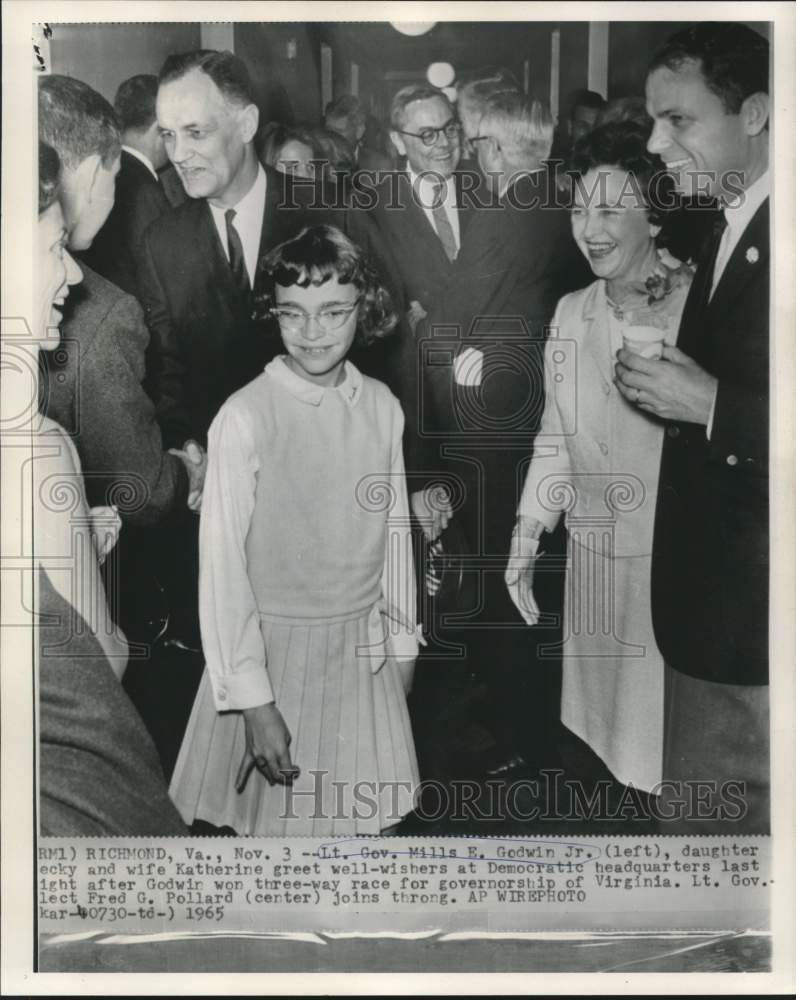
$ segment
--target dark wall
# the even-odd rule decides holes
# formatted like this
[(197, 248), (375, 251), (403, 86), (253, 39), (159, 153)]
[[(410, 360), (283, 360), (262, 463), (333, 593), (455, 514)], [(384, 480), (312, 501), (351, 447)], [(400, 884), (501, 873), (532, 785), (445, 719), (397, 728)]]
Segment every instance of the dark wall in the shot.
[(200, 48), (201, 31), (198, 23), (164, 23), (154, 24), (96, 24), (74, 24), (52, 23), (51, 48), (52, 73), (67, 75), (85, 81), (112, 103), (119, 84), (133, 75), (145, 73), (157, 74), (168, 54)]
[(588, 75), (588, 22), (563, 22), (559, 24), (560, 34), (560, 71), (559, 80), (560, 110), (564, 109), (564, 99), (570, 91), (587, 87)]
[[(609, 61), (608, 98), (638, 95), (643, 97), (647, 66), (653, 53), (671, 35), (690, 26), (693, 22), (611, 22), (609, 32)], [(764, 22), (742, 22), (770, 39), (770, 25)]]
[(319, 44), (313, 33), (311, 25), (300, 23), (272, 23), (266, 24), (247, 22), (234, 25), (234, 41), (236, 54), (243, 58), (248, 67), (263, 121), (276, 120), (289, 124), (300, 121), (312, 124), (318, 124), (322, 112), (320, 83)]

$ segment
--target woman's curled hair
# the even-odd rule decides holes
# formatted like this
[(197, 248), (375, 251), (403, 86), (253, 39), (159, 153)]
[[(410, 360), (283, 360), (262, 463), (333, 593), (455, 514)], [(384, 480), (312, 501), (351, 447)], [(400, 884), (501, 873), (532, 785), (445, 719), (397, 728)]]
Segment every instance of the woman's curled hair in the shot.
[(260, 262), (259, 269), (264, 278), (265, 294), (256, 301), (256, 318), (264, 319), (275, 302), (275, 286), (288, 287), (296, 285), (301, 287), (318, 286), (335, 277), (342, 284), (353, 284), (361, 295), (355, 343), (364, 346), (389, 334), (398, 323), (389, 294), (362, 250), (337, 228), (329, 225), (320, 225), (305, 228), (295, 237), (272, 249)]
[(650, 130), (646, 124), (631, 120), (610, 122), (596, 128), (577, 142), (572, 153), (568, 172), (576, 177), (582, 177), (591, 170), (603, 167), (615, 167), (631, 175), (649, 211), (650, 223), (661, 225), (665, 222), (667, 213), (678, 206), (673, 177), (666, 171), (665, 165), (658, 155), (648, 152), (647, 146)]

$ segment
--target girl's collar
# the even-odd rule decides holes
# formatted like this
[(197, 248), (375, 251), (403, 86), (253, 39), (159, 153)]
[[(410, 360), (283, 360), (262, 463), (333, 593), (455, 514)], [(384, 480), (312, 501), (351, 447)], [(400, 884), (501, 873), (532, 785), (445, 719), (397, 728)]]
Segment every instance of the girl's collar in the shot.
[(280, 355), (272, 360), (265, 368), (266, 373), (298, 400), (318, 407), (326, 394), (337, 392), (352, 406), (356, 405), (361, 395), (363, 377), (357, 368), (347, 359), (344, 363), (344, 379), (338, 386), (332, 387), (321, 386), (310, 382), (293, 372), (286, 363), (286, 355)]

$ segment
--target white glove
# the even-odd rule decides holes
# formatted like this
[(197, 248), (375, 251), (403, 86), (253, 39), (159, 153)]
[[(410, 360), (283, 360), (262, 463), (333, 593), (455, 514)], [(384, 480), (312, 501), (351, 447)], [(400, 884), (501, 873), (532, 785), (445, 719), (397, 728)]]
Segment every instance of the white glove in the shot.
[(533, 576), (539, 540), (520, 533), (515, 526), (511, 541), (510, 550), (504, 578), (512, 601), (527, 625), (532, 626), (539, 622), (539, 609), (533, 595)]

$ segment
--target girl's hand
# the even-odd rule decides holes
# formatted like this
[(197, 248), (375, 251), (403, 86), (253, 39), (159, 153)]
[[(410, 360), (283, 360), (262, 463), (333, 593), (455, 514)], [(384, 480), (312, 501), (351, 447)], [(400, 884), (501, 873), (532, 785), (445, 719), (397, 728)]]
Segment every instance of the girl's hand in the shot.
[(292, 737), (275, 703), (271, 703), (243, 710), (246, 734), (246, 750), (236, 780), (236, 791), (242, 792), (252, 770), (256, 767), (264, 776), (271, 786), (276, 783), (290, 784), (299, 776), (300, 770), (292, 764), (289, 749)]
[(121, 519), (116, 506), (97, 506), (89, 509), (90, 529), (98, 560), (101, 566), (108, 555), (116, 545), (122, 525)]

